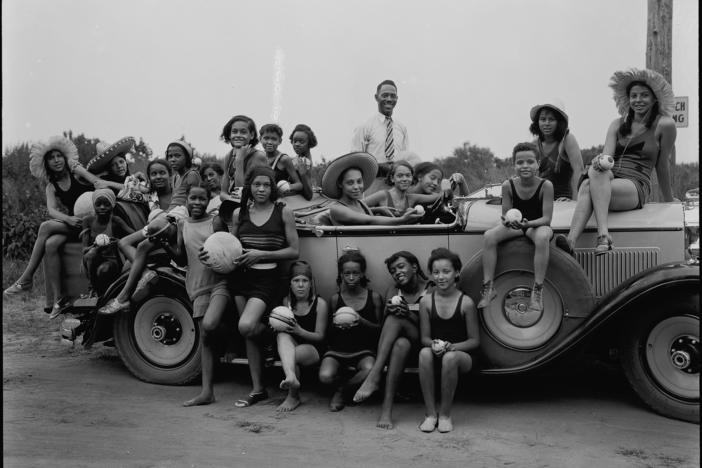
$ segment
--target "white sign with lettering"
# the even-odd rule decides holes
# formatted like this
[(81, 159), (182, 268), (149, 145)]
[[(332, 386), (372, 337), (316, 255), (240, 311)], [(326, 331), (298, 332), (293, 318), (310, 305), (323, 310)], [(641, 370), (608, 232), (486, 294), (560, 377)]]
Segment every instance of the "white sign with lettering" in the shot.
[(675, 102), (675, 109), (672, 117), (676, 123), (676, 127), (688, 127), (689, 105), (689, 98), (686, 96), (682, 97), (675, 97), (674, 104)]

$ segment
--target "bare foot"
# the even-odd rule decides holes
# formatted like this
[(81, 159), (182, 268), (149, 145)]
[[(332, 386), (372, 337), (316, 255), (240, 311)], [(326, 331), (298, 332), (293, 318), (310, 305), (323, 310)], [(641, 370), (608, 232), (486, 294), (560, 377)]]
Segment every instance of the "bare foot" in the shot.
[(362, 385), (356, 392), (353, 398), (353, 402), (359, 403), (364, 401), (371, 396), (374, 392), (378, 390), (378, 384), (370, 379), (366, 378)]
[(202, 393), (197, 396), (183, 403), (183, 407), (197, 406), (204, 405), (208, 405), (215, 402), (215, 398), (213, 394), (206, 394)]
[(381, 414), (381, 415), (377, 422), (376, 427), (387, 430), (394, 429), (394, 425), (389, 414), (388, 415), (384, 414)]
[(345, 406), (344, 398), (343, 395), (343, 391), (340, 389), (333, 394), (329, 406), (331, 412), (341, 411)]
[(451, 418), (447, 416), (440, 416), (438, 420), (438, 431), (442, 433), (446, 433), (451, 431), (453, 430), (453, 426)]
[(284, 401), (277, 407), (276, 412), (290, 412), (297, 408), (301, 403), (299, 398), (288, 395)]
[(426, 416), (424, 421), (420, 424), (419, 429), (423, 432), (429, 433), (434, 431), (436, 427), (437, 423), (437, 418), (434, 414), (430, 416)]
[(284, 379), (279, 385), (280, 389), (287, 390), (292, 389), (296, 389), (300, 388), (300, 383), (296, 377), (292, 375), (292, 377)]

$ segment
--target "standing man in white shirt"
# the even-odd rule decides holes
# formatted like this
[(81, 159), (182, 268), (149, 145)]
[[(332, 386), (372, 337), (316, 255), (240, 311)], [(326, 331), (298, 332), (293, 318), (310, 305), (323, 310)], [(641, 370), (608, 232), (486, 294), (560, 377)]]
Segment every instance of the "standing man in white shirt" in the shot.
[[(405, 126), (393, 118), (393, 112), (398, 100), (397, 87), (393, 80), (384, 80), (377, 87), (375, 97), (378, 107), (378, 112), (360, 126), (354, 130), (351, 147), (351, 151), (367, 152), (373, 155), (379, 163), (379, 169), (377, 177), (385, 177), (393, 161), (400, 158), (399, 153), (407, 150), (409, 146), (408, 134)], [(370, 188), (366, 193), (371, 192)]]

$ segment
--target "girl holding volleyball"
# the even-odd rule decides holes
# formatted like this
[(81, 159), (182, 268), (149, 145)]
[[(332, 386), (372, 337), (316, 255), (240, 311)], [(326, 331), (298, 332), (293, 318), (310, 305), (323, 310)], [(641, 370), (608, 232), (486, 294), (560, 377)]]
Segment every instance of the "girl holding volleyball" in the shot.
[(263, 321), (265, 312), (273, 305), (280, 303), (279, 283), (281, 276), (279, 262), (297, 259), (299, 241), (292, 210), (281, 203), (277, 202), (278, 196), (274, 172), (269, 166), (253, 166), (246, 174), (241, 203), (241, 207), (235, 210), (232, 217), (232, 232), (241, 242), (245, 252), (236, 259), (236, 268), (229, 280), (239, 314), (238, 330), (246, 340), (246, 351), (253, 388), (249, 394), (235, 402), (236, 407), (247, 407), (268, 398), (268, 394), (263, 383), (262, 336), (267, 327)]
[(222, 231), (227, 232), (227, 227), (219, 218), (208, 214), (206, 210), (210, 197), (209, 186), (205, 184), (191, 185), (186, 193), (186, 206), (191, 216), (178, 221), (177, 241), (175, 247), (167, 242), (163, 242), (163, 247), (179, 265), (187, 265), (185, 283), (188, 296), (192, 302), (193, 318), (200, 321), (200, 337), (202, 344), (202, 390), (197, 396), (183, 403), (184, 406), (206, 405), (215, 402), (213, 387), (214, 359), (214, 334), (221, 321), (230, 302), (230, 298), (225, 278), (206, 266), (208, 255), (203, 250), (204, 242), (215, 232)]
[[(349, 250), (340, 257), (337, 262), (339, 291), (332, 296), (331, 303), (335, 316), (329, 329), (328, 349), (324, 355), (319, 371), (319, 378), (322, 383), (337, 386), (330, 403), (330, 411), (338, 411), (344, 408), (346, 398), (363, 382), (374, 363), (381, 316), (382, 300), (379, 294), (366, 287), (369, 280), (365, 277), (366, 259), (358, 250)], [(345, 381), (339, 377), (340, 370), (349, 367), (355, 368), (355, 374)], [(351, 320), (340, 320), (341, 315), (351, 316)]]
[(299, 377), (299, 367), (315, 365), (319, 362), (321, 346), (325, 337), (328, 318), (328, 307), (326, 301), (315, 293), (311, 266), (305, 260), (298, 260), (291, 264), (289, 293), (283, 301), (283, 306), (288, 307), (294, 314), (293, 323), (277, 334), (277, 346), (285, 378), (280, 384), (280, 388), (289, 390), (286, 399), (278, 406), (277, 411), (282, 412), (292, 411), (300, 404), (299, 391), (300, 386)]

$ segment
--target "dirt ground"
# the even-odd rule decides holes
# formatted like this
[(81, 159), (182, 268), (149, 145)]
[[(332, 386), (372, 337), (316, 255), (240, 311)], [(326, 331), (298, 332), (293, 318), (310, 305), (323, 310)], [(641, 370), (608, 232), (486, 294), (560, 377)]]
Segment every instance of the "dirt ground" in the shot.
[(332, 414), (327, 408), (329, 394), (317, 384), (303, 386), (303, 404), (292, 414), (279, 415), (274, 412), (284, 393), (274, 388), (282, 375), (277, 367), (268, 373), (271, 400), (245, 409), (235, 408), (234, 401), (248, 392), (248, 370), (243, 366), (221, 365), (216, 385), (217, 402), (209, 406), (185, 408), (179, 404), (197, 393), (199, 386), (170, 387), (143, 383), (129, 374), (113, 348), (98, 346), (88, 351), (60, 343), (57, 322), (50, 322), (41, 310), (42, 298), (5, 300), (3, 307), (3, 456), (5, 467), (392, 467), (699, 467), (699, 426), (662, 417), (641, 406), (616, 368), (596, 364), (565, 374), (495, 381), (472, 377), (461, 382), (454, 412), (455, 432), (425, 434), (416, 429), (424, 412), (415, 375), (406, 375), (405, 393), (411, 397), (395, 404), (396, 429), (386, 431), (375, 427), (380, 402), (376, 400)]

